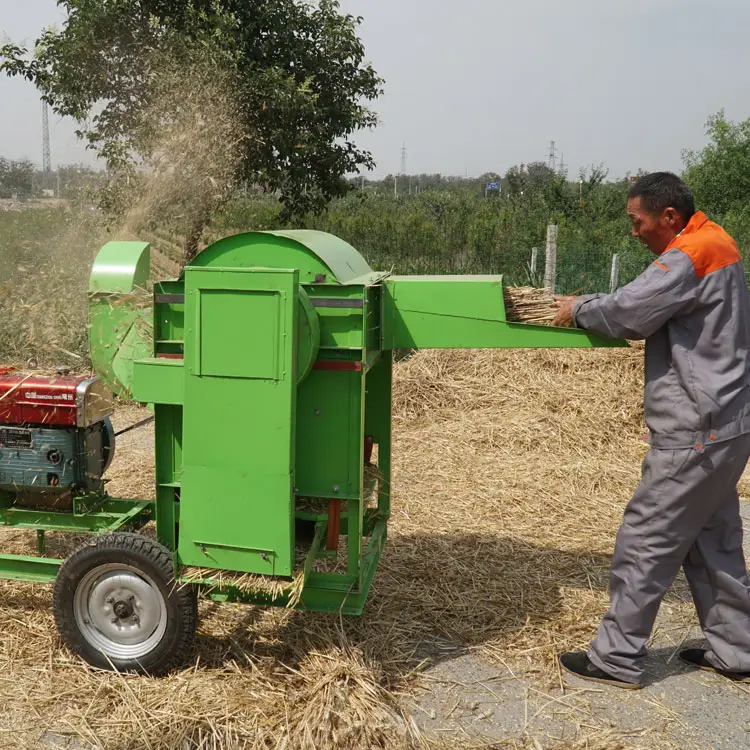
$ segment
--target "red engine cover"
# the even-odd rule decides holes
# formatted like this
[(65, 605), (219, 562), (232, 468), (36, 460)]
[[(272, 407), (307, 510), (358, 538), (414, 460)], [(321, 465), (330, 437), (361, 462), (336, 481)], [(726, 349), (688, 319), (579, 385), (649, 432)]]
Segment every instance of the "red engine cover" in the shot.
[(12, 425), (29, 424), (65, 426), (76, 426), (78, 417), (77, 390), (81, 383), (91, 379), (85, 376), (61, 376), (47, 377), (26, 375), (8, 367), (0, 367), (0, 424)]

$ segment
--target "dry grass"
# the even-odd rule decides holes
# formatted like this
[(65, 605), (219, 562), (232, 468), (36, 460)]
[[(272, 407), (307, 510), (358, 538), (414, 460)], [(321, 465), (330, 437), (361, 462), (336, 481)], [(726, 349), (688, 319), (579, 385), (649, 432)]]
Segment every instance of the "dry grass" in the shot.
[(14, 212), (0, 210), (0, 356), (0, 364), (7, 362), (25, 365), (30, 369), (59, 365), (80, 369), (88, 367), (87, 318), (87, 290), (89, 270), (97, 249), (108, 239), (97, 215), (60, 207), (55, 209)]
[[(202, 602), (198, 644), (192, 667), (160, 680), (94, 672), (62, 648), (52, 622), (48, 587), (0, 582), (0, 747), (39, 747), (45, 732), (78, 739), (96, 748), (310, 748), (414, 748), (427, 746), (403, 706), (426, 664), (470, 650), (505, 664), (544, 691), (560, 684), (554, 655), (562, 649), (586, 645), (607, 603), (606, 580), (609, 557), (624, 504), (638, 480), (641, 456), (641, 354), (638, 350), (423, 352), (396, 367), (393, 514), (386, 550), (364, 616), (355, 618)], [(609, 750), (664, 747), (662, 740), (619, 736), (592, 714), (580, 720), (579, 739), (560, 745), (527, 734), (496, 747)], [(151, 482), (151, 455), (133, 448), (122, 450), (114, 468), (111, 492), (136, 495)], [(18, 531), (4, 538), (4, 548), (19, 549)], [(689, 619), (691, 611), (678, 601), (673, 605)], [(480, 746), (465, 739), (453, 747)], [(137, 421), (135, 412), (122, 421)]]
[(400, 572), (433, 596), (419, 597), (433, 607), (436, 600), (445, 608), (438, 611), (444, 636), (508, 659), (521, 652), (530, 658), (529, 666), (552, 673), (556, 650), (578, 644), (590, 634), (606, 603), (604, 580), (608, 557), (625, 502), (635, 485), (642, 455), (640, 391), (641, 353), (634, 350), (552, 351), (423, 352), (401, 368), (396, 407), (400, 425), (395, 482), (397, 513), (403, 514), (392, 548), (406, 542), (408, 559)]

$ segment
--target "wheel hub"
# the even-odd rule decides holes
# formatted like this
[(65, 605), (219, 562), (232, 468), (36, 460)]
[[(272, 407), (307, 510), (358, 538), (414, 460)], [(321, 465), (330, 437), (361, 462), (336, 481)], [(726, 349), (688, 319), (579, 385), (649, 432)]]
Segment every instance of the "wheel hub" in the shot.
[(150, 578), (140, 571), (127, 565), (108, 564), (95, 568), (82, 578), (74, 597), (74, 613), (79, 629), (87, 641), (111, 658), (126, 659), (136, 659), (145, 656), (159, 643), (166, 629), (167, 614), (166, 603), (160, 590)]
[(134, 613), (134, 609), (130, 601), (117, 601), (113, 608), (116, 617), (122, 620), (128, 619), (132, 617)]

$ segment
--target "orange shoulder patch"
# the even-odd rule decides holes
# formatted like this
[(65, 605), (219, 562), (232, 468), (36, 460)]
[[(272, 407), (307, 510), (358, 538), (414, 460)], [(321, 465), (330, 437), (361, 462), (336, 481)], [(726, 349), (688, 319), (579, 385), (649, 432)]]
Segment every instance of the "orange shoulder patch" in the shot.
[(653, 263), (665, 271), (669, 273), (670, 269), (659, 261), (656, 261)]
[(707, 223), (699, 231), (676, 238), (672, 245), (686, 254), (691, 259), (698, 279), (702, 278), (709, 274), (741, 261), (741, 256), (734, 240), (717, 224)]

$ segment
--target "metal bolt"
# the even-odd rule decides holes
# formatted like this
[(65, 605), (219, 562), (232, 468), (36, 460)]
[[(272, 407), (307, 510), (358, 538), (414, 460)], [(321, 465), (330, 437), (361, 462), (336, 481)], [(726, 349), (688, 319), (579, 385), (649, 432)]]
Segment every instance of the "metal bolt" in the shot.
[(340, 486), (338, 485), (334, 485), (333, 487), (333, 491), (334, 493), (338, 493), (340, 490)]

